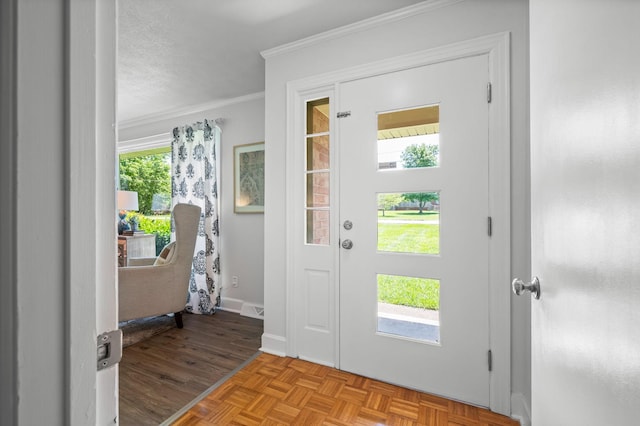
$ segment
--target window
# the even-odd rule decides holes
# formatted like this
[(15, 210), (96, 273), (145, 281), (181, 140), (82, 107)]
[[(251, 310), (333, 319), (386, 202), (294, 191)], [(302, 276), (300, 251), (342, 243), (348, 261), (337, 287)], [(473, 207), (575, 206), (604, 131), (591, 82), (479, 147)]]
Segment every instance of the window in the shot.
[(331, 180), (330, 159), (330, 127), (329, 98), (324, 98), (307, 102), (306, 107), (306, 120), (305, 157), (306, 161), (305, 172), (305, 189), (306, 193), (305, 202), (306, 244), (329, 245), (330, 241), (330, 184)]
[(121, 190), (134, 191), (138, 193), (138, 212), (128, 212), (127, 221), (132, 219), (138, 223), (138, 228), (144, 232), (156, 234), (156, 255), (170, 241), (171, 181), (171, 156), (170, 147), (148, 151), (127, 153), (119, 155), (119, 184)]

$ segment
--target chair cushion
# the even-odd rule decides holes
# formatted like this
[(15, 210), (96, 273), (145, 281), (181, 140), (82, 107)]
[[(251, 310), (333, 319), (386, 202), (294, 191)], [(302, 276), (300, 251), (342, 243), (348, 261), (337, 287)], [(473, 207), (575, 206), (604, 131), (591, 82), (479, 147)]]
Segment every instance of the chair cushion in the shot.
[(167, 244), (162, 250), (156, 259), (154, 263), (155, 266), (159, 265), (163, 265), (169, 263), (172, 259), (175, 253), (175, 241), (174, 241)]

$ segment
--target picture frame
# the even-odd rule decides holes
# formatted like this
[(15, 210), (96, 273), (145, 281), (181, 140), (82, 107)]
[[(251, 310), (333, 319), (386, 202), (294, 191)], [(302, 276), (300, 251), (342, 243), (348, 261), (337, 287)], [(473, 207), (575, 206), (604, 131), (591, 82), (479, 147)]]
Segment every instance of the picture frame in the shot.
[(264, 142), (246, 144), (234, 146), (234, 213), (264, 213), (264, 168), (265, 164), (264, 147)]

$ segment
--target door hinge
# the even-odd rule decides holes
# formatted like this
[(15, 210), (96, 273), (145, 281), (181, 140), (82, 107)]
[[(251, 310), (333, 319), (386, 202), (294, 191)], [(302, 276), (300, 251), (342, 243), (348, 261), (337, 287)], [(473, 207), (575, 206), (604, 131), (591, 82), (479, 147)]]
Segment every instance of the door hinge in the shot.
[(338, 112), (337, 114), (337, 118), (345, 118), (351, 116), (351, 111), (345, 111), (343, 112)]
[(492, 217), (488, 217), (487, 220), (487, 228), (488, 236), (492, 236)]
[(492, 85), (491, 83), (487, 83), (487, 102), (490, 103), (491, 103), (492, 99)]
[(492, 372), (492, 351), (490, 350), (488, 350), (488, 371)]
[(119, 329), (100, 334), (97, 339), (97, 370), (99, 371), (119, 363), (122, 357), (122, 331)]

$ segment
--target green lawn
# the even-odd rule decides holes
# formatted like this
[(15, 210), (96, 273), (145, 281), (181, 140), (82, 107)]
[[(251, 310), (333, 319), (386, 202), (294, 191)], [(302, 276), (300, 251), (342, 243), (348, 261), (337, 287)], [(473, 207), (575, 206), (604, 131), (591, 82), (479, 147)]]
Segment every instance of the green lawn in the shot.
[(439, 310), (439, 299), (440, 285), (438, 280), (388, 275), (378, 275), (378, 301), (386, 303), (415, 307), (433, 310)]
[(430, 254), (439, 254), (439, 225), (435, 224), (404, 223), (386, 223), (382, 221), (378, 223), (378, 251), (400, 252)]
[(439, 211), (425, 211), (421, 214), (416, 210), (388, 210), (384, 211), (384, 216), (382, 210), (378, 210), (378, 218), (381, 219), (407, 220), (412, 221), (435, 221), (439, 220)]
[[(435, 224), (407, 223), (387, 223), (378, 221), (378, 250), (392, 252), (435, 254), (439, 254), (439, 225)], [(378, 297), (380, 302), (437, 310), (439, 309), (439, 281), (437, 280), (408, 277), (384, 275), (378, 275)], [(438, 219), (438, 213), (430, 216), (430, 220)], [(399, 215), (403, 217), (413, 217), (406, 215)], [(404, 212), (390, 212), (394, 213), (406, 213)], [(426, 219), (429, 215), (425, 214)]]

